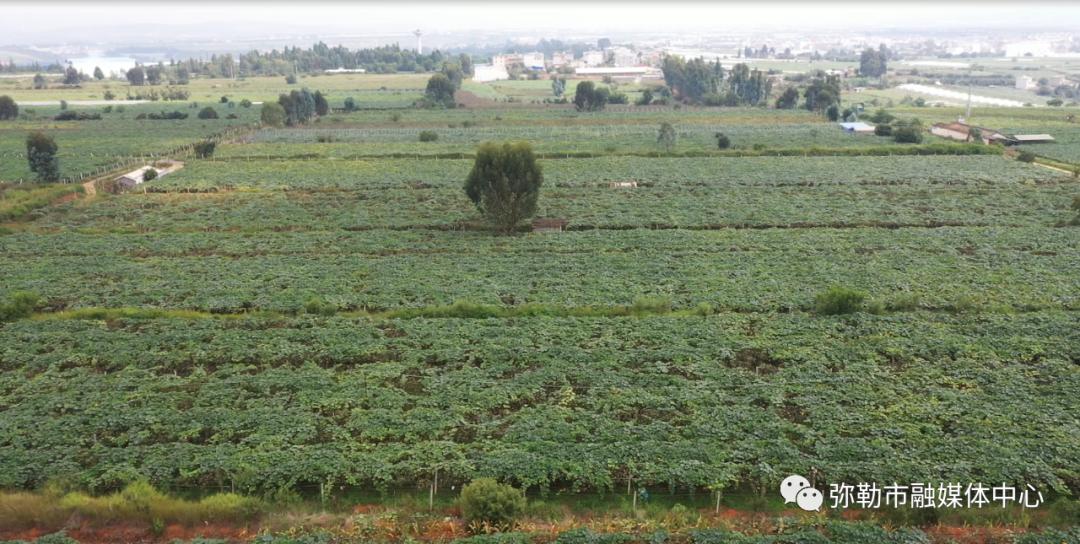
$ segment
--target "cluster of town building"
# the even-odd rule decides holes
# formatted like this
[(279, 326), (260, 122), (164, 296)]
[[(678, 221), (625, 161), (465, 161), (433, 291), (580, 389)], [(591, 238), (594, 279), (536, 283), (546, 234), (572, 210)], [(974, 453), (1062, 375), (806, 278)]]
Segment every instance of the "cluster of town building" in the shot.
[(474, 80), (483, 82), (510, 79), (512, 70), (516, 67), (522, 70), (535, 71), (559, 70), (580, 75), (610, 75), (614, 77), (628, 77), (641, 78), (660, 77), (660, 71), (654, 67), (660, 63), (661, 51), (642, 53), (626, 47), (616, 46), (603, 49), (585, 51), (579, 59), (569, 52), (557, 52), (548, 57), (541, 52), (520, 53), (495, 55), (490, 64), (479, 64), (474, 66)]

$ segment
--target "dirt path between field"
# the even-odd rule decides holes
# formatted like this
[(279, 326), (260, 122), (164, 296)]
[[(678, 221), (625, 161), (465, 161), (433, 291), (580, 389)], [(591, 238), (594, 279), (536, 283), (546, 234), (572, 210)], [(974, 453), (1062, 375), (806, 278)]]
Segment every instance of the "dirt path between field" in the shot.
[(1038, 162), (1037, 161), (1033, 164), (1046, 168), (1070, 175), (1073, 175), (1073, 172), (1065, 169)]

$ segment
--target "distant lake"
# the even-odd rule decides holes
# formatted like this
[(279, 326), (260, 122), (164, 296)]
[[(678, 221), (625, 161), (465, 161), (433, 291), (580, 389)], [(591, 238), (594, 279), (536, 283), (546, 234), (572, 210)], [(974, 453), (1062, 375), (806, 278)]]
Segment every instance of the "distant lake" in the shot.
[(95, 67), (100, 67), (106, 76), (114, 75), (121, 76), (128, 70), (136, 65), (136, 59), (127, 57), (83, 57), (69, 59), (73, 66), (78, 70), (88, 75), (92, 75), (94, 71)]

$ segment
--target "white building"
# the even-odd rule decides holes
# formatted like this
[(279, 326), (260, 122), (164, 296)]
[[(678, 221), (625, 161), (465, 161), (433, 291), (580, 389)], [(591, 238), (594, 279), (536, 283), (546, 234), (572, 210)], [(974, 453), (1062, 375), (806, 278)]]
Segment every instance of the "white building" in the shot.
[(611, 54), (613, 58), (613, 62), (615, 66), (636, 66), (640, 64), (637, 52), (625, 47), (615, 47), (608, 50), (609, 54)]
[(503, 64), (476, 64), (474, 67), (474, 74), (472, 80), (478, 82), (487, 82), (501, 80), (508, 80), (510, 77), (505, 65)]
[(535, 70), (545, 70), (545, 60), (543, 52), (532, 52), (530, 53), (525, 53), (521, 55), (521, 62), (526, 69)]
[(582, 63), (586, 66), (598, 66), (604, 63), (605, 59), (605, 55), (603, 51), (598, 51), (594, 50), (592, 51), (588, 51), (583, 54)]
[(1021, 90), (1027, 90), (1031, 89), (1035, 87), (1035, 83), (1033, 79), (1029, 76), (1025, 75), (1021, 75), (1016, 78), (1015, 88)]
[(559, 67), (566, 66), (572, 63), (574, 59), (572, 53), (568, 52), (558, 52), (553, 54), (551, 64), (555, 67)]

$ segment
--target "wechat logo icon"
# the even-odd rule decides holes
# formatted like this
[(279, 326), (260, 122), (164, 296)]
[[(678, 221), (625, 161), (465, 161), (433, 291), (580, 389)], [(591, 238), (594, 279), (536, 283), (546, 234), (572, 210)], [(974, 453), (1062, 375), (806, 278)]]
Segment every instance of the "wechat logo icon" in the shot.
[(780, 490), (781, 494), (785, 500), (785, 504), (792, 503), (796, 503), (799, 507), (805, 511), (819, 511), (824, 499), (823, 494), (818, 490), (811, 487), (809, 481), (804, 477), (800, 475), (790, 475), (781, 482)]

